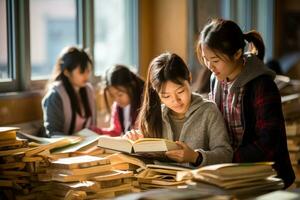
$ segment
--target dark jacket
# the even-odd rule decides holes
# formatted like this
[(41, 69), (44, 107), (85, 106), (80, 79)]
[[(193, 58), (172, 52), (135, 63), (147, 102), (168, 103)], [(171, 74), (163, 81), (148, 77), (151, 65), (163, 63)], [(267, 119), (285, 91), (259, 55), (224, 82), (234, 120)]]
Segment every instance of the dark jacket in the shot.
[[(281, 98), (277, 87), (273, 80), (274, 76), (273, 73), (268, 70), (259, 59), (254, 56), (248, 56), (246, 59), (246, 66), (234, 83), (232, 92), (239, 91), (238, 87), (244, 87), (244, 94), (242, 100), (242, 122), (244, 129), (244, 133), (242, 143), (234, 153), (233, 162), (249, 162), (272, 161), (274, 162), (274, 167), (278, 174), (278, 177), (282, 178), (286, 187), (290, 186), (293, 182), (295, 178), (294, 172), (292, 168), (287, 147), (287, 142), (284, 119), (282, 111)], [(220, 83), (212, 76), (212, 96), (220, 109)]]

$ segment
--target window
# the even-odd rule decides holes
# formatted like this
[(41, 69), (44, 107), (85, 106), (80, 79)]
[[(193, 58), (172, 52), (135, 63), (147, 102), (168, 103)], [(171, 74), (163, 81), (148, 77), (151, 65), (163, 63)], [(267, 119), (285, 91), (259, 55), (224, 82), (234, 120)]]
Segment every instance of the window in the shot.
[(103, 75), (108, 68), (115, 64), (123, 64), (133, 66), (137, 66), (137, 44), (138, 40), (137, 35), (137, 1), (115, 0), (94, 0), (94, 20), (95, 40), (94, 47), (95, 75)]
[(138, 62), (138, 31), (137, 26), (138, 0), (97, 0), (93, 1), (81, 0), (28, 0), (20, 1), (0, 0), (0, 92), (27, 91), (44, 88), (46, 80), (50, 78), (56, 61), (61, 51), (65, 46), (76, 45), (91, 49), (95, 63), (95, 72), (91, 81), (99, 80), (94, 76), (102, 75), (107, 68), (114, 64), (118, 63), (127, 65), (136, 66)]
[(48, 79), (52, 71), (58, 56), (60, 52), (65, 46), (72, 45), (76, 45), (77, 43), (76, 3), (75, 0), (30, 0), (30, 32), (31, 76), (31, 80)]
[(3, 81), (7, 81), (10, 77), (11, 79), (10, 75), (8, 61), (8, 47), (7, 28), (7, 18), (6, 1), (4, 0), (0, 0), (0, 43), (0, 82)]

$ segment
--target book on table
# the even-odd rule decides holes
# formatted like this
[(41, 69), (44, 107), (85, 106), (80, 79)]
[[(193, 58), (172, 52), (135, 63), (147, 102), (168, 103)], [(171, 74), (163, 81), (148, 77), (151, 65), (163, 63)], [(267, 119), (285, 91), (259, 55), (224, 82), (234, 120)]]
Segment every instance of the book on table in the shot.
[(266, 177), (273, 175), (277, 174), (276, 173), (272, 167), (273, 163), (274, 162), (257, 162), (255, 163), (226, 163), (210, 165), (201, 167), (197, 169), (180, 173), (177, 174), (178, 178), (181, 179), (185, 176), (191, 176), (195, 178), (195, 179), (199, 178), (200, 179), (204, 177), (208, 177), (220, 180), (234, 180), (244, 178), (242, 179), (251, 178), (260, 178), (261, 176)]
[(16, 132), (20, 129), (17, 127), (0, 127), (0, 141), (7, 140), (15, 140), (16, 138)]
[(215, 185), (224, 189), (228, 189), (235, 194), (251, 191), (250, 188), (257, 191), (260, 190), (270, 189), (270, 190), (283, 188), (283, 183), (282, 179), (276, 177), (277, 173), (272, 166), (275, 163), (271, 162), (259, 162), (255, 163), (228, 163), (218, 164), (207, 166), (201, 167), (197, 169), (189, 171), (179, 171), (176, 176), (176, 180), (192, 179), (200, 182)]
[(67, 153), (79, 151), (85, 151), (94, 147), (97, 146), (97, 142), (100, 135), (91, 130), (87, 128), (86, 128), (77, 132), (72, 135), (74, 137), (79, 137), (83, 140), (73, 145), (56, 150), (55, 153)]
[(118, 137), (100, 136), (98, 142), (98, 147), (100, 147), (113, 150), (127, 153), (131, 154), (136, 153), (149, 153), (160, 152), (164, 152), (172, 150), (180, 149), (180, 145), (179, 147), (174, 141), (164, 139), (156, 138), (142, 138), (135, 141), (125, 138)]

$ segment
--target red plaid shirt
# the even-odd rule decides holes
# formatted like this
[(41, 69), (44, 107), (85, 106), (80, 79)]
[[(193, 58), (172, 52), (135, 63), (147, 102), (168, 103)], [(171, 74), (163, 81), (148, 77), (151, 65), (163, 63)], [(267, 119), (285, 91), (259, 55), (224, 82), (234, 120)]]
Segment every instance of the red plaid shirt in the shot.
[[(221, 83), (223, 90), (221, 101), (222, 107), (221, 106), (221, 111), (225, 120), (229, 136), (231, 143), (231, 145), (234, 151), (239, 147), (242, 142), (244, 131), (244, 129), (242, 123), (241, 106), (243, 93), (244, 91), (243, 87), (240, 88), (238, 93), (229, 93), (231, 85), (232, 87), (233, 82), (225, 82), (225, 81)], [(233, 99), (237, 99), (237, 101), (233, 101)]]
[[(240, 146), (235, 150), (234, 155), (233, 162), (250, 162), (271, 161), (275, 162), (274, 167), (278, 173), (278, 177), (282, 178), (286, 187), (292, 184), (295, 178), (294, 172), (292, 168), (287, 148), (287, 144), (284, 120), (281, 104), (281, 98), (277, 87), (271, 77), (266, 75), (262, 75), (252, 80), (245, 85), (244, 88), (241, 107), (241, 121), (244, 128), (244, 132)], [(222, 102), (216, 102), (221, 111), (223, 106)], [(211, 98), (215, 100), (216, 91), (212, 91)], [(215, 84), (214, 85), (215, 80), (213, 78), (211, 88), (214, 88)]]

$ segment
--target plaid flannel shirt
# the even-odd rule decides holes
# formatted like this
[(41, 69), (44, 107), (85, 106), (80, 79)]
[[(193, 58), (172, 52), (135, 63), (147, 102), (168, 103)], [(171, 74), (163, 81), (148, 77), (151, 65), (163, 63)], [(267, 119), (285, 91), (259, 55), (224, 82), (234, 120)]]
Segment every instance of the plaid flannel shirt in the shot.
[[(248, 162), (271, 161), (275, 162), (274, 167), (278, 174), (278, 177), (282, 178), (286, 187), (290, 186), (293, 182), (295, 178), (294, 172), (292, 168), (287, 147), (285, 127), (281, 104), (281, 98), (277, 87), (272, 78), (266, 75), (262, 75), (255, 78), (246, 84), (244, 90), (244, 95), (242, 101), (242, 115), (244, 131), (242, 142), (234, 153), (233, 162)], [(221, 105), (218, 105), (221, 111)]]

